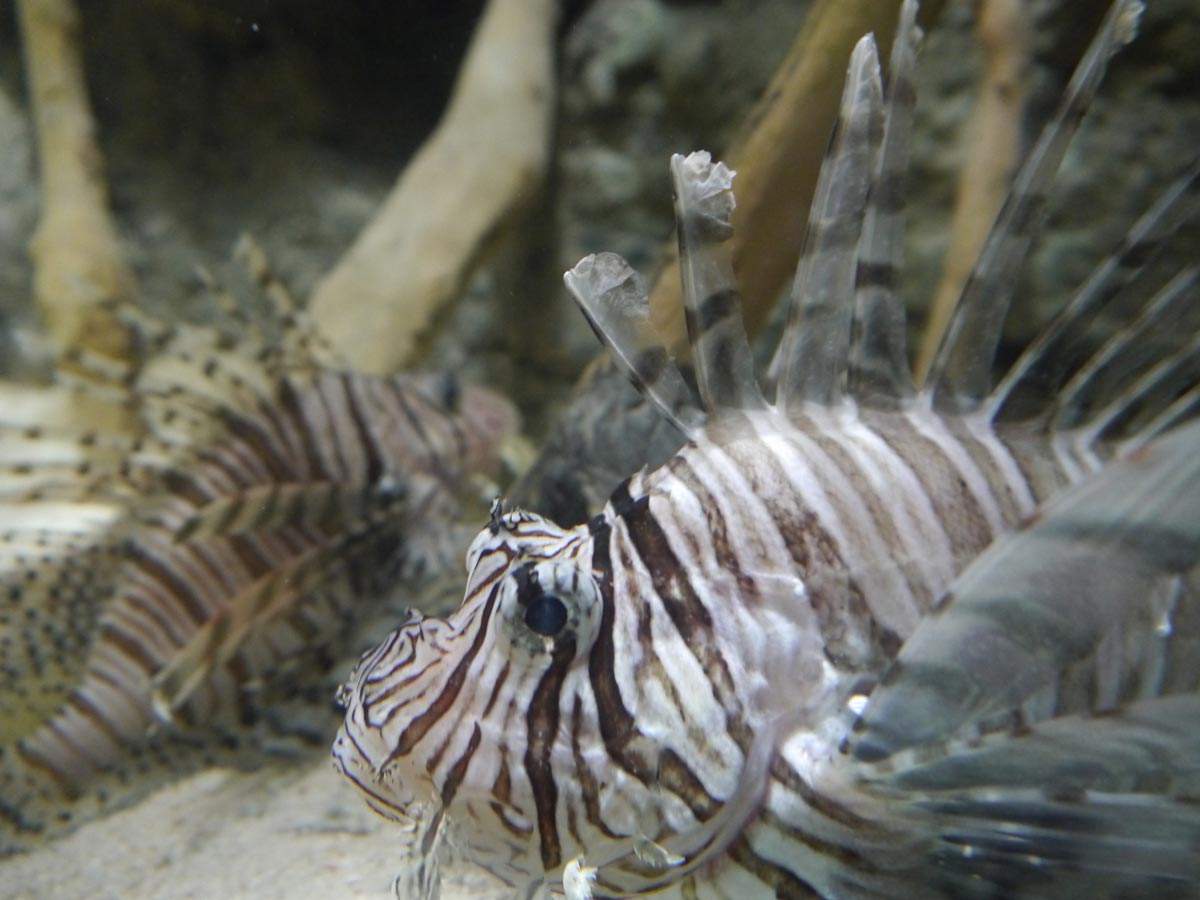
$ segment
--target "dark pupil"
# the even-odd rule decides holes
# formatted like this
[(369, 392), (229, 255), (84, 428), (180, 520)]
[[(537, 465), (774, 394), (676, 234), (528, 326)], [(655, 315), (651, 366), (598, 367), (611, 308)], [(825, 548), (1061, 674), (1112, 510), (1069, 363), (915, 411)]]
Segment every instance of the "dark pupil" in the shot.
[(542, 636), (551, 637), (559, 633), (565, 625), (567, 620), (567, 610), (563, 602), (556, 596), (552, 594), (540, 594), (531, 601), (525, 611), (524, 621), (531, 630)]

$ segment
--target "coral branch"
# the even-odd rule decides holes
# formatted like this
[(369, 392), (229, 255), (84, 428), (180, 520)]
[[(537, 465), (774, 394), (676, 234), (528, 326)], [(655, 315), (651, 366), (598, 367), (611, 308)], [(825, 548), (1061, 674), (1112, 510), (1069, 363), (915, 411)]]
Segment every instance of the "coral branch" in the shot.
[(18, 2), (25, 54), (25, 63), (38, 140), (42, 208), (40, 221), (30, 249), (35, 268), (34, 294), (48, 332), (60, 348), (79, 348), (124, 358), (128, 349), (128, 338), (112, 314), (114, 302), (130, 299), (136, 289), (133, 275), (121, 256), (115, 224), (110, 216), (101, 155), (96, 142), (94, 124), (88, 102), (79, 46), (79, 16), (73, 0), (22, 0)]
[(977, 34), (984, 53), (984, 70), (979, 99), (969, 126), (963, 168), (960, 174), (942, 277), (931, 304), (921, 338), (916, 365), (917, 381), (923, 381), (972, 267), (1007, 192), (1017, 162), (1021, 117), (1028, 92), (1030, 56), (1029, 12), (1020, 0), (984, 0), (979, 9)]
[(491, 0), (468, 52), (448, 108), (438, 128), (417, 153), (377, 213), (345, 255), (317, 286), (308, 307), (316, 323), (336, 348), (366, 372), (386, 373), (412, 361), (420, 340), (441, 308), (455, 297), (489, 240), (523, 209), (539, 187), (547, 169), (554, 90), (552, 46), (557, 4), (551, 0)]

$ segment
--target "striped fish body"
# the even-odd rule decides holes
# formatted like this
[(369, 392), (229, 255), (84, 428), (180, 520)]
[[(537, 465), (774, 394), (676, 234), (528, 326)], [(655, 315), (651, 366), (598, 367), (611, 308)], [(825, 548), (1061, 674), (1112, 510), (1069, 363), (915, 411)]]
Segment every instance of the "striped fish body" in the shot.
[[(1112, 51), (1131, 35), (1138, 5), (1116, 3), (1075, 76), (1059, 115), (1030, 155), (960, 303), (927, 385), (917, 392), (907, 371), (902, 308), (890, 287), (898, 243), (896, 197), (913, 50), (915, 3), (904, 3), (886, 100), (869, 38), (854, 51), (837, 132), (821, 176), (768, 404), (757, 388), (728, 257), (731, 172), (702, 154), (672, 159), (685, 303), (700, 406), (651, 328), (644, 287), (620, 258), (587, 257), (565, 279), (617, 364), (690, 440), (665, 466), (627, 478), (592, 522), (570, 529), (500, 504), (468, 553), (464, 605), (447, 619), (415, 617), (362, 660), (341, 692), (347, 718), (334, 746), (335, 767), (411, 835), (397, 896), (435, 897), (438, 849), (462, 847), (521, 896), (747, 898), (1188, 896), (1200, 879), (1200, 768), (1200, 425), (1188, 424), (1200, 399), (1190, 343), (1146, 361), (1144, 327), (1194, 294), (1195, 272), (1176, 277), (1094, 354), (1066, 368), (1058, 351), (1141, 265), (1197, 179), (1193, 167), (992, 390), (987, 387), (992, 355), (1034, 216), (1069, 134)], [(1019, 417), (1010, 398), (1059, 366), (1043, 408)]]
[[(12, 850), (91, 811), (98, 774), (115, 767), (119, 783), (129, 752), (166, 723), (238, 728), (255, 711), (250, 698), (257, 686), (307, 654), (327, 649), (400, 581), (439, 572), (448, 564), (455, 524), (472, 475), (496, 470), (498, 444), (517, 424), (511, 405), (492, 392), (433, 377), (364, 375), (317, 358), (315, 351), (289, 350), (243, 334), (237, 341), (206, 328), (168, 328), (134, 317), (149, 347), (147, 359), (121, 377), (113, 407), (134, 410), (143, 433), (131, 436), (98, 428), (80, 432), (65, 424), (6, 423), (0, 442), (16, 448), (11, 478), (0, 485), (0, 502), (22, 526), (5, 535), (4, 577), (9, 599), (25, 611), (4, 621), (4, 720), (0, 727), (0, 820), (8, 827), (1, 846)], [(147, 767), (144, 753), (131, 767)]]
[[(816, 407), (794, 419), (772, 410), (742, 417), (687, 445), (667, 465), (627, 480), (593, 522), (567, 531), (523, 510), (496, 516), (467, 556), (471, 573), (464, 607), (447, 621), (419, 618), (362, 661), (345, 690), (348, 718), (335, 750), (339, 765), (383, 815), (404, 820), (419, 810), (441, 809), (467, 837), (472, 853), (513, 885), (523, 885), (581, 855), (591, 863), (614, 857), (602, 880), (612, 896), (638, 895), (684, 877), (674, 868), (661, 873), (632, 851), (641, 839), (674, 855), (707, 860), (755, 817), (752, 829), (802, 861), (804, 847), (763, 822), (779, 815), (807, 830), (820, 815), (795, 793), (819, 759), (836, 755), (847, 700), (871, 687), (956, 573), (998, 534), (1013, 527), (1094, 458), (1062, 466), (1045, 436), (1018, 427), (1009, 435), (920, 411), (853, 414)], [(729, 861), (719, 868), (717, 896), (765, 896), (757, 859), (750, 854), (748, 872)], [(567, 622), (553, 638), (541, 634), (534, 592), (533, 583), (565, 605)], [(783, 745), (767, 772), (750, 757)], [(741, 794), (767, 804), (768, 814), (740, 801), (720, 812)], [(847, 824), (836, 817), (819, 824), (848, 838)], [(765, 884), (789, 881), (777, 872)]]

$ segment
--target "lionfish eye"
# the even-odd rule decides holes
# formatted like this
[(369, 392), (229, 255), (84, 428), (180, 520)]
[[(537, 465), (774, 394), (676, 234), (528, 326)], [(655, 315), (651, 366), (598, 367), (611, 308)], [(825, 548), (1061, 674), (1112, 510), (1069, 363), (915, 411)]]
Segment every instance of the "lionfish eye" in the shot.
[(590, 573), (581, 571), (575, 561), (543, 560), (523, 561), (511, 571), (503, 589), (504, 612), (502, 616), (509, 640), (529, 654), (537, 656), (572, 648), (577, 654), (586, 650), (595, 636), (599, 609), (599, 594)]
[(534, 632), (545, 637), (554, 637), (564, 628), (568, 619), (568, 611), (562, 600), (554, 594), (543, 593), (532, 599), (525, 610), (524, 619), (525, 624)]

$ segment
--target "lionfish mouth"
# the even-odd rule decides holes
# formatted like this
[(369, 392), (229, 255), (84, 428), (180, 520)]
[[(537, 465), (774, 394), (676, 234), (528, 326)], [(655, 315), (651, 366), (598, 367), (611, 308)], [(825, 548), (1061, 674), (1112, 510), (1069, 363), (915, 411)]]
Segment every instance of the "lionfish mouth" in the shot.
[[(349, 779), (364, 794), (367, 804), (380, 815), (402, 822), (419, 817), (421, 808), (437, 798), (437, 790), (427, 775), (404, 764), (404, 757), (381, 739), (388, 721), (377, 721), (372, 706), (378, 698), (373, 687), (374, 676), (381, 666), (414, 666), (419, 660), (427, 629), (435, 629), (437, 620), (426, 619), (413, 611), (405, 624), (378, 647), (364, 654), (347, 681), (338, 688), (336, 702), (346, 710), (346, 717), (334, 743), (334, 770)], [(412, 678), (419, 678), (422, 670), (416, 666)], [(370, 728), (358, 727), (366, 724), (377, 726)], [(388, 715), (388, 719), (404, 717)]]
[[(407, 713), (407, 704), (397, 702), (397, 692), (419, 698), (424, 695), (423, 685), (432, 684), (447, 652), (442, 640), (456, 632), (446, 620), (423, 616), (414, 611), (403, 626), (377, 647), (364, 654), (348, 679), (338, 690), (336, 700), (347, 712), (333, 747), (333, 767), (355, 784), (375, 811), (387, 818), (401, 820), (419, 819), (421, 810), (439, 802), (439, 790), (428, 772), (408, 756), (413, 717)], [(400, 668), (408, 673), (399, 684), (384, 678)]]
[(431, 780), (420, 772), (412, 771), (399, 760), (379, 767), (373, 764), (371, 754), (378, 751), (361, 745), (344, 724), (339, 730), (333, 746), (333, 769), (344, 776), (361, 792), (366, 802), (377, 814), (394, 821), (407, 822), (421, 818), (421, 811), (437, 801), (437, 791)]

